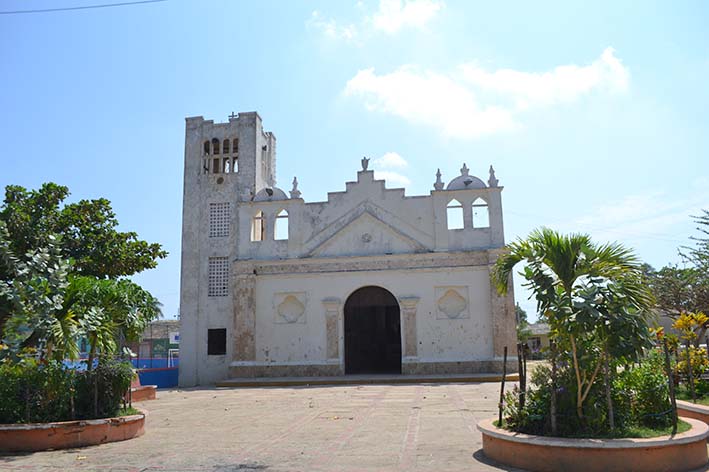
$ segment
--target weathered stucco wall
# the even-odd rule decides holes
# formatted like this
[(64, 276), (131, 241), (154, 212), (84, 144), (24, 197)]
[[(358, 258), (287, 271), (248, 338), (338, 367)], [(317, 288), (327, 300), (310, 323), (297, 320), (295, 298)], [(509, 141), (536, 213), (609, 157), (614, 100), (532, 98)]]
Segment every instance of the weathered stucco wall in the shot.
[[(513, 294), (500, 298), (489, 283), (489, 268), (504, 245), (501, 190), (491, 168), (488, 185), (468, 173), (466, 165), (445, 189), (439, 177), (430, 195), (407, 197), (403, 189), (387, 189), (384, 181), (376, 180), (364, 161), (355, 181), (345, 183), (345, 191), (329, 193), (326, 202), (304, 203), (296, 184), (289, 194), (275, 187), (276, 136), (263, 130), (260, 117), (254, 111), (233, 116), (224, 124), (197, 117), (186, 120), (182, 243), (180, 385), (208, 384), (232, 376), (334, 374), (343, 373), (343, 308), (348, 295), (362, 286), (375, 285), (388, 289), (399, 301), (401, 313), (403, 372), (491, 371), (498, 369), (503, 345), (515, 345)], [(226, 353), (207, 355), (209, 329), (226, 329)], [(205, 153), (205, 141), (238, 139), (238, 151), (217, 155)], [(447, 206), (454, 199), (462, 204), (464, 229), (448, 229)], [(473, 227), (472, 202), (484, 198), (490, 218), (488, 227)], [(276, 215), (283, 210), (287, 211), (288, 240), (274, 240)], [(252, 223), (257, 212), (264, 212), (265, 233), (262, 241), (252, 241)], [(238, 157), (238, 172), (209, 165), (215, 158), (232, 160)], [(228, 224), (214, 233), (214, 205), (224, 209)]]
[[(490, 316), (487, 268), (474, 269), (454, 269), (442, 274), (435, 270), (399, 270), (371, 273), (347, 272), (298, 276), (257, 276), (255, 337), (256, 343), (255, 361), (259, 363), (322, 363), (327, 361), (326, 308), (321, 301), (334, 298), (341, 300), (337, 319), (339, 358), (343, 363), (344, 343), (344, 304), (351, 293), (364, 286), (373, 285), (385, 288), (397, 298), (419, 297), (416, 315), (416, 332), (418, 359), (424, 361), (451, 361), (488, 359), (492, 357), (492, 326)], [(468, 305), (456, 319), (442, 314), (436, 305), (436, 294), (440, 299), (442, 289), (452, 287), (464, 296)], [(288, 322), (278, 312), (279, 293), (304, 294), (304, 312), (295, 320)]]

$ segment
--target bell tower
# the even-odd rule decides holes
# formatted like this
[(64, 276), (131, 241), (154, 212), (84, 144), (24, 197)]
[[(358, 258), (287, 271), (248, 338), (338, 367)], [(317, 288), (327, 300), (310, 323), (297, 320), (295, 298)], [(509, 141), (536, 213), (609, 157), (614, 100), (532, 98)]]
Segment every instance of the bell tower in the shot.
[[(230, 266), (237, 255), (238, 233), (238, 202), (251, 201), (259, 190), (275, 185), (276, 138), (274, 134), (263, 130), (261, 117), (255, 111), (229, 115), (227, 122), (218, 123), (200, 117), (186, 117), (184, 168), (180, 318), (185, 336), (198, 336), (208, 332), (211, 325), (225, 325), (225, 320), (217, 321), (218, 314), (230, 313), (231, 291), (228, 287)], [(199, 378), (199, 362), (206, 357), (206, 343), (198, 339), (183, 339), (181, 357), (188, 359), (180, 373), (180, 385), (193, 385), (207, 380)]]

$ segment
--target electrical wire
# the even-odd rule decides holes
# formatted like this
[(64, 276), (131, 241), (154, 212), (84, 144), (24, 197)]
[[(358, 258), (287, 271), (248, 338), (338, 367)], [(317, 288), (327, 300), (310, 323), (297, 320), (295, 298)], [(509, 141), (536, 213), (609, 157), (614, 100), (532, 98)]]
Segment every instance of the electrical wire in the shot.
[(116, 3), (104, 4), (70, 7), (66, 7), (43, 9), (24, 10), (4, 11), (0, 11), (0, 15), (28, 14), (35, 13), (41, 13), (56, 12), (80, 10), (104, 8), (126, 6), (154, 3), (164, 2), (169, 0), (139, 0), (137, 1), (122, 2)]

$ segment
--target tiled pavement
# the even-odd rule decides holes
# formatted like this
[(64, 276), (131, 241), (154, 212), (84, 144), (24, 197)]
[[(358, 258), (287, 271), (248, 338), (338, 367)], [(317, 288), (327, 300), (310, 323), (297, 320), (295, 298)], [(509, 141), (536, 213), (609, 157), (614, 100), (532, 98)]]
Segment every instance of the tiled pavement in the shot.
[(359, 386), (251, 388), (160, 391), (158, 400), (142, 403), (149, 412), (146, 435), (136, 439), (80, 449), (0, 456), (0, 470), (64, 471), (68, 470), (137, 472), (142, 471), (208, 471), (213, 472), (262, 471), (488, 471), (515, 470), (491, 463), (481, 455), (481, 437), (475, 426), (476, 420), (495, 415), (499, 384), (491, 383), (470, 384), (371, 385)]

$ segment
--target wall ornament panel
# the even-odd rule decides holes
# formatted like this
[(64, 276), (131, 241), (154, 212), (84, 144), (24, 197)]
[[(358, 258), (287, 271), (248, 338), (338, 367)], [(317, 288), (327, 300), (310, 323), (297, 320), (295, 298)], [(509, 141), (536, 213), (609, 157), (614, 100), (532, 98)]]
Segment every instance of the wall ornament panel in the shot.
[(443, 286), (441, 287), (435, 287), (436, 319), (461, 319), (470, 317), (469, 305), (468, 286)]
[(273, 303), (275, 310), (274, 324), (291, 324), (295, 323), (306, 324), (306, 318), (305, 314), (307, 302), (307, 296), (306, 292), (279, 292), (274, 294), (273, 299)]

